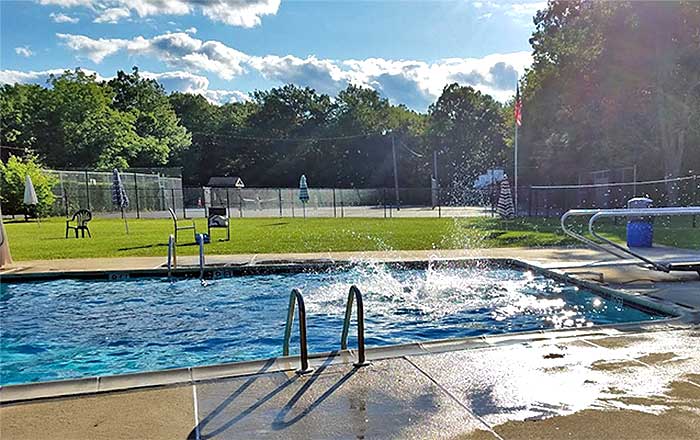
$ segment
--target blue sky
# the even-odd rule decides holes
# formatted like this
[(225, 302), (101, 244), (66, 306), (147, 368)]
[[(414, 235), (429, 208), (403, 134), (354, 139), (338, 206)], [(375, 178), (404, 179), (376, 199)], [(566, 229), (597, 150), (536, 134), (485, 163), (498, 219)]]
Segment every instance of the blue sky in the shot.
[(422, 112), (437, 98), (445, 84), (453, 82), (471, 85), (503, 101), (512, 95), (516, 78), (530, 63), (528, 39), (533, 29), (532, 14), (545, 6), (543, 2), (437, 1), (385, 1), (165, 0), (0, 0), (0, 83), (27, 82), (44, 83), (48, 73), (78, 67), (104, 78), (137, 65), (144, 74), (158, 79), (167, 89), (199, 93), (218, 103), (245, 99), (249, 92), (289, 83), (312, 87), (321, 92), (333, 95), (351, 83), (376, 89), (395, 103), (403, 103)]

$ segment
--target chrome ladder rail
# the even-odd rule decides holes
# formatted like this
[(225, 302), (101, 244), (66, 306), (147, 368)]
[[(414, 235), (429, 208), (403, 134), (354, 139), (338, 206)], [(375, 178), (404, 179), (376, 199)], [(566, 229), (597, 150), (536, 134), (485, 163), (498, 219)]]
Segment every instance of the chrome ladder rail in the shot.
[(199, 245), (199, 262), (200, 276), (200, 280), (204, 280), (204, 268), (205, 264), (204, 247), (204, 239), (203, 234), (197, 234), (197, 241)]
[(285, 328), (283, 351), (283, 356), (289, 356), (289, 347), (294, 316), (295, 303), (298, 303), (298, 312), (300, 343), (300, 360), (301, 364), (300, 369), (295, 372), (300, 375), (309, 373), (314, 370), (309, 367), (308, 358), (308, 351), (306, 327), (306, 311), (303, 296), (300, 290), (295, 288), (291, 291)]
[(354, 284), (349, 290), (341, 338), (341, 349), (346, 351), (350, 324), (352, 314), (353, 298), (357, 306), (357, 329), (358, 351), (358, 361), (352, 365), (356, 367), (362, 367), (370, 364), (366, 361), (365, 354), (364, 329), (364, 311), (362, 295), (359, 289)]
[[(583, 242), (594, 248), (611, 254), (620, 258), (627, 258), (631, 256), (643, 262), (637, 265), (649, 264), (656, 270), (664, 272), (668, 272), (672, 270), (672, 264), (667, 264), (656, 262), (645, 257), (602, 236), (595, 231), (595, 223), (598, 219), (608, 217), (631, 216), (643, 216), (647, 217), (664, 216), (695, 215), (700, 215), (700, 206), (691, 206), (689, 207), (640, 208), (612, 209), (579, 209), (567, 211), (561, 218), (561, 225), (563, 230), (566, 234)], [(572, 216), (591, 216), (588, 225), (589, 232), (598, 242), (589, 239), (569, 229), (566, 224), (566, 220)], [(601, 246), (605, 244), (612, 246), (615, 250)]]
[(176, 250), (174, 238), (174, 235), (169, 235), (168, 246), (167, 270), (167, 275), (169, 280), (171, 278), (172, 270), (177, 268), (177, 263)]

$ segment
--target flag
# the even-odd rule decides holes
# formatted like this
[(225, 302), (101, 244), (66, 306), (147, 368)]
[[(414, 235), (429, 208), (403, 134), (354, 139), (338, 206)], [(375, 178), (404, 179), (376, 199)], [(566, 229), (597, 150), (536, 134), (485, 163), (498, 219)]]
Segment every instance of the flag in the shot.
[(522, 124), (522, 103), (519, 92), (519, 86), (520, 85), (516, 84), (516, 94), (514, 108), (514, 114), (515, 122), (517, 126), (521, 126)]

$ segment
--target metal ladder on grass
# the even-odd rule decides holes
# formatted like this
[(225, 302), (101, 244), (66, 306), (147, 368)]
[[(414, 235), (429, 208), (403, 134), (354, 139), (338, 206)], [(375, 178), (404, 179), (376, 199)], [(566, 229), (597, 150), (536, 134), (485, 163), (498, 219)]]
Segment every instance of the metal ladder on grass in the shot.
[[(307, 374), (314, 370), (309, 367), (308, 358), (307, 329), (306, 322), (306, 311), (303, 296), (300, 290), (295, 288), (291, 291), (285, 328), (283, 348), (283, 356), (289, 356), (289, 348), (294, 317), (295, 305), (298, 305), (300, 344), (300, 368), (296, 374)], [(347, 341), (352, 314), (353, 298), (357, 306), (357, 319), (358, 357), (358, 361), (353, 364), (357, 368), (368, 365), (365, 356), (364, 329), (364, 311), (362, 297), (360, 290), (354, 284), (349, 291), (341, 339), (341, 349), (347, 349)]]

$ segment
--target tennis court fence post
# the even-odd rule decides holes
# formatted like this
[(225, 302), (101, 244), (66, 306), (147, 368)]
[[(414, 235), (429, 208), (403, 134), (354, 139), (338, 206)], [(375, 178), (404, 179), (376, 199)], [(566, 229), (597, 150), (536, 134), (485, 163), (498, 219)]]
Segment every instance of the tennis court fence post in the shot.
[(336, 206), (336, 190), (334, 186), (332, 189), (332, 196), (333, 208), (334, 218), (337, 217)]
[(278, 193), (279, 211), (279, 217), (281, 218), (283, 215), (282, 196), (282, 189), (280, 188), (278, 188)]
[[(698, 182), (697, 175), (693, 175), (693, 203), (696, 207), (698, 204)], [(693, 228), (697, 228), (697, 216), (693, 214), (692, 221), (692, 226)]]
[(84, 170), (85, 180), (85, 185), (86, 199), (87, 209), (89, 210), (91, 209), (90, 204), (89, 183), (88, 170)]
[(184, 187), (181, 189), (182, 193), (182, 202), (183, 218), (187, 218), (185, 203), (185, 189)]
[(136, 207), (137, 219), (140, 219), (140, 213), (139, 196), (137, 178), (136, 172), (134, 172), (133, 175), (134, 183), (135, 187), (135, 191)]

